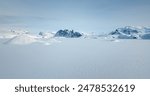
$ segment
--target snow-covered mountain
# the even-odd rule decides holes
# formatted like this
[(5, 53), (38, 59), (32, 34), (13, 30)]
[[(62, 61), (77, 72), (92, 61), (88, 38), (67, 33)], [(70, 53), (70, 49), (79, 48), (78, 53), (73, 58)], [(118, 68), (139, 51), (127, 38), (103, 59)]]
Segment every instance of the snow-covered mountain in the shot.
[(150, 28), (148, 27), (137, 27), (127, 26), (123, 28), (118, 28), (114, 31), (112, 31), (111, 34), (110, 32), (108, 36), (113, 38), (126, 39), (150, 39)]
[(50, 32), (39, 32), (39, 35), (43, 37), (41, 38), (48, 38), (46, 39), (50, 38), (53, 38), (55, 34)]
[(7, 30), (0, 30), (0, 39), (1, 39), (0, 41), (4, 41), (1, 43), (6, 44), (10, 44), (25, 45), (35, 43), (41, 43), (45, 45), (50, 45), (52, 43), (57, 42), (61, 42), (57, 40), (55, 40), (54, 35), (54, 33), (46, 32), (41, 32), (37, 35), (38, 34), (32, 34), (26, 31), (20, 30), (18, 31), (14, 30), (16, 31), (10, 30), (11, 31)]
[(75, 30), (70, 30), (66, 29), (64, 30), (59, 30), (55, 35), (55, 37), (60, 37), (73, 38), (77, 38), (82, 36), (82, 34), (78, 32), (73, 31)]

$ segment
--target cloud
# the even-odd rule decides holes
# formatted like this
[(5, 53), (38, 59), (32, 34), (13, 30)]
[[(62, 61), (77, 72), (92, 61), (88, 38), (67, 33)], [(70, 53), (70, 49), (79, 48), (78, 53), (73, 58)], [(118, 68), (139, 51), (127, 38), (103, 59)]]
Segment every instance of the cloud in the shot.
[(41, 21), (47, 21), (47, 18), (42, 17), (38, 17), (37, 15), (37, 17), (29, 16), (19, 16), (5, 15), (0, 15), (0, 24), (15, 24), (20, 23), (29, 22), (38, 21), (36, 20)]

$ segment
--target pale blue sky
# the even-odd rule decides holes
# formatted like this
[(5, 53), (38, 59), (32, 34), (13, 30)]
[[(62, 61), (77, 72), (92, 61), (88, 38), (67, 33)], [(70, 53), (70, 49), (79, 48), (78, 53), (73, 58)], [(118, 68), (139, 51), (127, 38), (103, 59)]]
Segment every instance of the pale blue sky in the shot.
[(0, 25), (1, 27), (16, 28), (14, 27), (26, 28), (33, 32), (46, 31), (57, 31), (57, 30), (66, 28), (73, 29), (78, 31), (87, 32), (106, 33), (111, 31), (118, 27), (128, 26), (150, 26), (150, 0), (0, 0)]

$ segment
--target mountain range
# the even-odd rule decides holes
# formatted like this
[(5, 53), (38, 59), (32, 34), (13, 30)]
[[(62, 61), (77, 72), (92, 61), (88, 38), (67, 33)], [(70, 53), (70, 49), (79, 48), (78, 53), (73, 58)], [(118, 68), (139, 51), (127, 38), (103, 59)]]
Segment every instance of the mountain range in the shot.
[(56, 39), (60, 37), (69, 38), (85, 38), (96, 39), (100, 38), (106, 40), (114, 41), (118, 42), (119, 39), (138, 39), (142, 40), (149, 39), (150, 41), (150, 28), (148, 27), (139, 27), (125, 26), (127, 27), (118, 28), (115, 30), (106, 35), (99, 35), (83, 33), (74, 31), (75, 30), (70, 30), (66, 29), (57, 31), (56, 33), (48, 32), (39, 32), (39, 34), (32, 34), (26, 31), (16, 31), (18, 30), (12, 31), (0, 31), (0, 36), (1, 40), (4, 39), (8, 40), (3, 44), (29, 44), (37, 42), (39, 43), (43, 43), (47, 45), (50, 45), (54, 40), (54, 42), (58, 42), (58, 39)]

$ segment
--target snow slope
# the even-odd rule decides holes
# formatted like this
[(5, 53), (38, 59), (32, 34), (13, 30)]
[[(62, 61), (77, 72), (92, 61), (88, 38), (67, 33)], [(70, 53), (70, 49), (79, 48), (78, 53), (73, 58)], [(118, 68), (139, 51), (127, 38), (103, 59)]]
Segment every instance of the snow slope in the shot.
[(19, 35), (14, 37), (6, 42), (4, 43), (7, 44), (19, 44), (20, 45), (29, 44), (33, 43), (37, 41), (34, 36), (32, 36), (28, 34), (21, 34), (23, 35)]
[(17, 37), (17, 34), (7, 31), (0, 30), (0, 39), (11, 38), (15, 37), (16, 35)]

